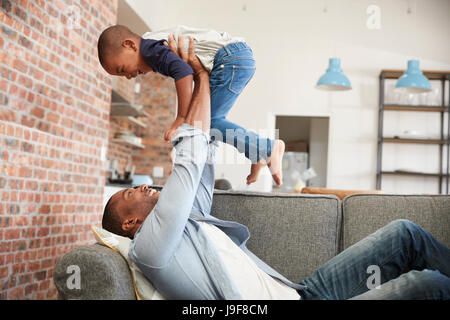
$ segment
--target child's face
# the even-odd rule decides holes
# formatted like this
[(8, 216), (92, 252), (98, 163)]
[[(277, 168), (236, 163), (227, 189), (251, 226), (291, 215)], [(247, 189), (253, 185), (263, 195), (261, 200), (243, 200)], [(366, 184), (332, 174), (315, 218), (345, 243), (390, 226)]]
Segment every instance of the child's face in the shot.
[(134, 78), (138, 75), (143, 74), (153, 70), (145, 62), (142, 57), (139, 50), (139, 45), (133, 40), (124, 40), (122, 44), (122, 48), (119, 53), (110, 55), (105, 62), (105, 69), (109, 74), (119, 76), (124, 76), (128, 79)]

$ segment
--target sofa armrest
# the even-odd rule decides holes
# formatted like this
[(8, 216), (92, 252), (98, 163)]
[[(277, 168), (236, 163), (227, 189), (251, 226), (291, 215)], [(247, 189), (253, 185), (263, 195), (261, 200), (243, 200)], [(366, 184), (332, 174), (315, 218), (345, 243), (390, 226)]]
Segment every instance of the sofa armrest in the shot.
[[(129, 268), (126, 261), (120, 254), (105, 246), (97, 244), (76, 247), (65, 254), (60, 258), (56, 264), (54, 272), (54, 280), (58, 293), (59, 298), (64, 299), (96, 300), (100, 299), (115, 300), (131, 300), (136, 299)], [(75, 277), (79, 277), (78, 283)]]
[(383, 192), (379, 190), (350, 190), (330, 189), (326, 188), (308, 187), (303, 187), (300, 193), (305, 194), (316, 194), (335, 195), (341, 200), (348, 196), (356, 194), (382, 194)]

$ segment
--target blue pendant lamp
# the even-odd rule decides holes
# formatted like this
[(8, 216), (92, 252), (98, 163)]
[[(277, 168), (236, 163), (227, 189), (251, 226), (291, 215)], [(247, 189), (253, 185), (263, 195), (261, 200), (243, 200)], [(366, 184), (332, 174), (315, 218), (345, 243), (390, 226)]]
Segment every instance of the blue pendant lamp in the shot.
[(332, 91), (339, 91), (348, 90), (352, 89), (350, 82), (343, 72), (340, 66), (340, 58), (329, 58), (329, 66), (324, 75), (318, 80), (316, 88), (323, 90)]
[(409, 60), (407, 66), (407, 70), (398, 80), (395, 87), (398, 91), (408, 93), (422, 93), (431, 91), (430, 81), (424, 76), (422, 72), (419, 68), (419, 60)]

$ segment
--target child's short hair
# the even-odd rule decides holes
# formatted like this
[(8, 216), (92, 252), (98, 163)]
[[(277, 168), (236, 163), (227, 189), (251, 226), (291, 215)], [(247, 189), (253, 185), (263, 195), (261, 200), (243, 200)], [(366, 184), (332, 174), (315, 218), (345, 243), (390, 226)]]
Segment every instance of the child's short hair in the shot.
[(121, 25), (115, 25), (107, 28), (103, 31), (99, 37), (98, 42), (98, 56), (101, 66), (105, 67), (104, 65), (105, 61), (110, 53), (116, 53), (121, 50), (122, 42), (128, 37), (138, 38), (139, 36), (132, 32), (128, 27)]

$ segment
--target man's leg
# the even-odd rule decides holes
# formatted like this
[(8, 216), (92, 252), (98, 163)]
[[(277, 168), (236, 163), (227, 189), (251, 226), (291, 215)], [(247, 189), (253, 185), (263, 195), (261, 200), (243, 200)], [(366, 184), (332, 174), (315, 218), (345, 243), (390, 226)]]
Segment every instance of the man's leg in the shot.
[(397, 278), (389, 281), (379, 286), (355, 297), (351, 298), (353, 300), (425, 300), (450, 300), (450, 278), (442, 274), (439, 271), (426, 269), (421, 271), (415, 270), (410, 271), (401, 275)]
[[(450, 277), (450, 250), (430, 235), (427, 231), (407, 220), (395, 220), (342, 252), (330, 260), (300, 283), (309, 287), (303, 294), (306, 299), (348, 299), (362, 294), (370, 290), (373, 284), (372, 280), (379, 276), (379, 284), (382, 285), (398, 277), (405, 271), (410, 269), (425, 270), (423, 269), (437, 270), (446, 277)], [(404, 293), (398, 292), (399, 297)], [(397, 286), (390, 286), (391, 290)]]

